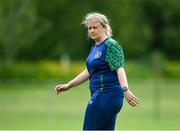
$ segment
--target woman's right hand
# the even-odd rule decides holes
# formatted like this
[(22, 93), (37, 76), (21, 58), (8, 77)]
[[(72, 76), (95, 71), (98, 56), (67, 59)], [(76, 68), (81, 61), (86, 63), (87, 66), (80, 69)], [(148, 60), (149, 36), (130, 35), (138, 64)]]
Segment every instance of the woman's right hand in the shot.
[(70, 88), (69, 84), (60, 84), (55, 87), (55, 92), (57, 95), (62, 92), (68, 90)]

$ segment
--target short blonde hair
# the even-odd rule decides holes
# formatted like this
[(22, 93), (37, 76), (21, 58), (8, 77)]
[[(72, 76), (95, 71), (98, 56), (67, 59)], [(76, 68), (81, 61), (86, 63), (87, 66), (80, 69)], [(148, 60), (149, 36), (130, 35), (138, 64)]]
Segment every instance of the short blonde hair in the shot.
[(85, 17), (82, 23), (83, 24), (87, 27), (88, 25), (87, 21), (90, 19), (94, 19), (99, 20), (97, 21), (101, 23), (100, 24), (104, 27), (106, 27), (106, 32), (108, 37), (111, 37), (112, 35), (112, 30), (110, 26), (110, 22), (105, 15), (97, 12), (90, 12), (92, 13), (88, 13)]

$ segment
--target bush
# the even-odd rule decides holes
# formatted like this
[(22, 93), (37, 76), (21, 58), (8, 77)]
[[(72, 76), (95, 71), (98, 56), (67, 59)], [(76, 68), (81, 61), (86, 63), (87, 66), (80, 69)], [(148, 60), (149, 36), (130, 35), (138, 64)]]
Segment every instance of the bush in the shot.
[[(42, 61), (38, 62), (19, 62), (9, 65), (11, 66), (5, 66), (7, 65), (1, 63), (0, 66), (0, 78), (1, 80), (6, 79), (37, 79), (41, 80), (46, 79), (58, 79), (65, 80), (74, 78), (77, 75), (86, 68), (85, 63), (86, 62), (76, 61), (69, 63), (69, 65), (65, 67), (60, 65), (61, 64), (57, 61)], [(141, 62), (127, 61), (126, 65), (126, 69), (127, 77), (130, 78), (180, 78), (180, 63), (178, 62), (166, 62), (163, 65), (162, 69), (161, 74), (157, 74), (150, 64)]]
[(5, 64), (1, 64), (0, 67), (0, 79), (57, 79), (55, 78), (62, 79), (66, 79), (74, 77), (74, 76), (82, 71), (84, 66), (82, 63), (83, 62), (75, 62), (71, 63), (69, 68), (65, 70), (61, 68), (59, 62), (55, 61), (43, 61), (39, 62), (24, 62), (11, 64), (10, 66), (6, 66)]

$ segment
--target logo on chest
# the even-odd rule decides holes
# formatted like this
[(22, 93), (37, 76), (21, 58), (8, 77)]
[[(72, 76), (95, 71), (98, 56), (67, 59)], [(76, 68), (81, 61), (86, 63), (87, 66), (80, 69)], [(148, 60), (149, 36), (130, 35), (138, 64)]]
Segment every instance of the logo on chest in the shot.
[(96, 51), (95, 55), (94, 56), (95, 59), (97, 59), (101, 57), (102, 53), (101, 51)]

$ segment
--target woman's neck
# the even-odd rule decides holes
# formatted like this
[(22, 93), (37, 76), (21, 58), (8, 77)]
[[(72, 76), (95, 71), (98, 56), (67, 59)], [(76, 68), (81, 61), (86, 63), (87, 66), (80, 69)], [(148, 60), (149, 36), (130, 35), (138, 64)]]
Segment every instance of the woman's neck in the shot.
[(95, 40), (96, 45), (98, 45), (104, 41), (104, 40), (108, 38), (108, 36), (104, 35), (103, 37), (99, 37), (99, 39)]

